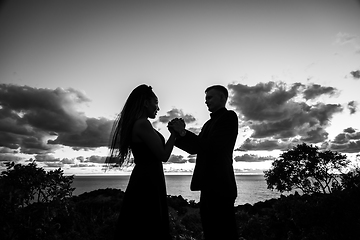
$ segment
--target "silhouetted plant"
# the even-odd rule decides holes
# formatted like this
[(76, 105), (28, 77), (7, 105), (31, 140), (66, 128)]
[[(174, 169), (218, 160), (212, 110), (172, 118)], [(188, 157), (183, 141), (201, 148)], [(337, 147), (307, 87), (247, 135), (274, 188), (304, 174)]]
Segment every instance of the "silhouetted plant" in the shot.
[(350, 189), (359, 191), (360, 189), (360, 168), (358, 167), (341, 176), (342, 180), (342, 189)]
[(0, 187), (1, 185), (0, 194), (13, 207), (24, 207), (35, 202), (49, 202), (56, 200), (60, 201), (68, 197), (71, 197), (74, 189), (71, 186), (73, 180), (73, 176), (63, 176), (63, 170), (59, 169), (51, 171), (46, 171), (42, 168), (37, 166), (37, 164), (33, 161), (26, 165), (20, 164), (15, 164), (14, 162), (6, 163), (7, 169), (0, 174)]
[(12, 163), (6, 163), (7, 169), (0, 174), (0, 223), (1, 227), (0, 232), (2, 239), (57, 239), (58, 231), (69, 221), (70, 211), (69, 199), (72, 195), (74, 188), (71, 187), (73, 176), (64, 176), (62, 170), (46, 171), (42, 168), (37, 166), (34, 161), (26, 165)]
[(348, 166), (350, 162), (345, 155), (335, 152), (327, 150), (325, 151), (319, 151), (318, 147), (303, 143), (281, 154), (279, 158), (274, 161), (270, 169), (266, 171), (264, 171), (268, 189), (275, 190), (282, 192), (287, 191), (291, 191), (294, 189), (300, 189), (304, 193), (313, 193), (318, 192), (327, 193), (331, 193), (333, 189), (337, 189), (341, 188), (341, 178), (344, 169)]

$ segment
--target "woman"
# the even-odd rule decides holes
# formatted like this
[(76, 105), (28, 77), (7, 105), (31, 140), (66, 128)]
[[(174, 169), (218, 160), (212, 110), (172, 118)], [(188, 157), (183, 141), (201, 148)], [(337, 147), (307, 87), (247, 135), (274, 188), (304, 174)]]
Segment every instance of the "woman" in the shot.
[(135, 164), (124, 196), (115, 233), (115, 239), (127, 240), (128, 239), (171, 239), (169, 232), (169, 221), (165, 180), (162, 163), (167, 161), (172, 151), (175, 140), (175, 133), (173, 130), (166, 144), (163, 136), (153, 128), (148, 118), (154, 119), (159, 109), (158, 104), (158, 100), (151, 87), (144, 85), (140, 85), (131, 92), (117, 120), (114, 125), (110, 149), (110, 156), (106, 162), (110, 163), (115, 161), (121, 166), (127, 163), (131, 152), (133, 155)]

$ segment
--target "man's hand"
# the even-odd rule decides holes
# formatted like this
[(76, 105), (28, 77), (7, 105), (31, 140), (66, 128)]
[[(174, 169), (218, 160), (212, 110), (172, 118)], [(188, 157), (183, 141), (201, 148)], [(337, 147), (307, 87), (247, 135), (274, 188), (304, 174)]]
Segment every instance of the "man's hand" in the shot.
[(185, 130), (186, 125), (183, 119), (181, 118), (175, 118), (169, 122), (167, 128), (168, 126), (168, 128), (170, 132), (175, 131), (177, 134), (182, 135), (182, 134)]

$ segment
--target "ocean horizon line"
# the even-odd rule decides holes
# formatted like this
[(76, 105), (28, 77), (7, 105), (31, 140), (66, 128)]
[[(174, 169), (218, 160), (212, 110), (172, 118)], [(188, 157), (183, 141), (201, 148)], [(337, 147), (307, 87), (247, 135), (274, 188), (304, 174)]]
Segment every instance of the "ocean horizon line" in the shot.
[[(80, 173), (68, 174), (64, 174), (65, 176), (84, 177), (90, 177), (95, 176), (93, 177), (100, 176), (107, 176), (111, 177), (122, 176), (129, 176), (131, 175), (131, 171), (127, 172), (115, 173)], [(194, 174), (191, 172), (164, 172), (164, 175), (167, 176), (167, 175), (172, 176), (191, 176)], [(256, 172), (235, 172), (234, 174), (235, 176), (254, 175), (264, 175), (264, 173)]]

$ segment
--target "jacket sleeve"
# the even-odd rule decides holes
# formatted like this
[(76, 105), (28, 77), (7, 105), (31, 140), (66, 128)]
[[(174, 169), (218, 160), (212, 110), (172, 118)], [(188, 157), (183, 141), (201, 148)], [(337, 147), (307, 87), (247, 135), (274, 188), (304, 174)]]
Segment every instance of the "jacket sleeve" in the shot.
[(209, 135), (205, 138), (197, 135), (189, 131), (187, 131), (186, 135), (177, 139), (175, 143), (175, 146), (191, 154), (196, 154), (206, 152), (208, 152), (211, 157), (212, 152), (230, 152), (232, 153), (234, 145), (238, 132), (238, 119), (236, 113), (232, 111), (229, 111), (225, 114), (219, 119), (217, 121), (211, 129), (209, 129)]
[(181, 137), (177, 138), (175, 142), (175, 146), (185, 151), (190, 154), (197, 154), (197, 149), (198, 136), (195, 134), (187, 130), (186, 131), (186, 135), (183, 137)]

